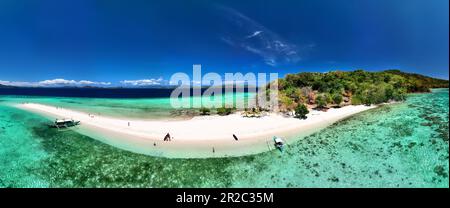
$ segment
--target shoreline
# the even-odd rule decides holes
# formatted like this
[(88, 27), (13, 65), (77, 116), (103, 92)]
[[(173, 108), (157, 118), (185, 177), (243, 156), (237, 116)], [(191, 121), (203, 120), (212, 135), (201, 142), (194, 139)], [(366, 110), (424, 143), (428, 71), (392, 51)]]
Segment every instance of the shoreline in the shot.
[[(274, 149), (272, 139), (273, 135), (283, 137), (288, 145), (296, 140), (321, 130), (338, 121), (367, 110), (375, 108), (377, 106), (347, 106), (339, 108), (331, 108), (327, 112), (311, 110), (307, 119), (303, 120), (287, 117), (273, 113), (260, 118), (244, 118), (238, 112), (227, 116), (197, 116), (187, 120), (152, 121), (133, 118), (128, 119), (94, 115), (93, 117), (87, 113), (53, 106), (33, 103), (15, 104), (16, 108), (39, 114), (49, 119), (68, 118), (81, 121), (81, 125), (72, 130), (118, 148), (133, 152), (147, 155), (171, 158), (189, 158), (234, 157), (260, 153)], [(168, 133), (173, 137), (172, 141), (163, 141), (164, 136)], [(233, 137), (233, 133), (238, 137), (238, 142)]]

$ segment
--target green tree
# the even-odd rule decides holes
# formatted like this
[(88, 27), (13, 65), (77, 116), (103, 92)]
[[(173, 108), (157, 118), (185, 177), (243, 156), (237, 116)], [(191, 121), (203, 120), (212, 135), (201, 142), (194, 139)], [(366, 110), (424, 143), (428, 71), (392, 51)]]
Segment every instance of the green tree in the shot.
[(403, 88), (395, 90), (394, 91), (392, 95), (392, 99), (396, 101), (404, 101), (406, 98), (406, 89), (401, 89)]
[(324, 95), (326, 99), (326, 103), (332, 103), (333, 101), (333, 97), (330, 95), (332, 94), (326, 93)]
[(352, 96), (351, 100), (351, 104), (354, 105), (360, 105), (364, 102), (361, 100), (363, 100), (359, 94), (357, 95)]
[(297, 106), (295, 110), (295, 118), (304, 119), (308, 118), (307, 117), (306, 115), (310, 112), (309, 111), (306, 106), (307, 105), (301, 104)]
[(224, 107), (219, 108), (217, 110), (217, 114), (224, 116), (227, 115), (231, 114), (232, 110), (232, 108)]
[(205, 107), (203, 107), (199, 109), (201, 115), (210, 115), (210, 109)]
[(333, 101), (336, 105), (340, 106), (340, 105), (343, 100), (343, 98), (341, 94), (335, 94), (333, 97)]
[(323, 108), (327, 106), (327, 99), (325, 95), (319, 95), (316, 99), (317, 108)]

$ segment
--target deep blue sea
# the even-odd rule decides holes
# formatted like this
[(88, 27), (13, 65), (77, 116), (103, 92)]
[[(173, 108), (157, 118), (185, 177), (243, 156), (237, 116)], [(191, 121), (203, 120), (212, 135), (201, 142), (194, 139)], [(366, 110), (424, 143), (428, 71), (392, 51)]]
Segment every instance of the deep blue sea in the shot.
[(77, 97), (100, 98), (158, 98), (169, 97), (173, 89), (171, 88), (113, 88), (49, 88), (0, 88), (0, 95), (12, 95), (35, 96), (65, 97)]

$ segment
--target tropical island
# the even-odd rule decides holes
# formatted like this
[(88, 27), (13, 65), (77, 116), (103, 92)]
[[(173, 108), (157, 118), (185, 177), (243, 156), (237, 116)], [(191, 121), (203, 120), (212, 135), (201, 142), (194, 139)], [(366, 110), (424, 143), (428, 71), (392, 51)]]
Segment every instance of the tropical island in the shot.
[(282, 111), (287, 111), (291, 110), (302, 111), (304, 105), (321, 109), (325, 109), (331, 105), (338, 107), (342, 105), (368, 105), (385, 103), (405, 100), (407, 93), (417, 93), (430, 92), (431, 88), (448, 88), (449, 84), (448, 80), (438, 79), (416, 74), (402, 72), (399, 70), (388, 70), (380, 72), (370, 72), (361, 70), (347, 72), (341, 71), (334, 71), (326, 73), (312, 73), (308, 72), (296, 74), (289, 74), (283, 79), (279, 79), (280, 103), (280, 107)]
[[(312, 109), (326, 111), (331, 107), (338, 108), (351, 105), (364, 105), (368, 106), (385, 103), (400, 102), (405, 100), (408, 93), (428, 93), (434, 88), (449, 88), (449, 81), (430, 77), (413, 73), (408, 73), (397, 70), (387, 70), (379, 72), (371, 72), (363, 70), (357, 70), (353, 71), (333, 71), (325, 73), (313, 72), (304, 72), (296, 74), (287, 74), (285, 78), (278, 79), (279, 101), (279, 111), (290, 114), (298, 118), (306, 119), (305, 115)], [(234, 108), (225, 106), (216, 109), (200, 108), (200, 115), (208, 115), (215, 110), (218, 115), (228, 115), (233, 112)], [(254, 117), (259, 117), (264, 111), (268, 111), (268, 109), (259, 108), (245, 109), (244, 115)]]
[(153, 120), (133, 118), (124, 115), (120, 117), (101, 115), (79, 110), (37, 103), (23, 103), (15, 105), (16, 107), (43, 115), (51, 119), (64, 118), (70, 118), (81, 122), (81, 126), (76, 131), (117, 147), (138, 153), (156, 156), (182, 158), (224, 157), (254, 154), (274, 149), (271, 138), (276, 135), (287, 139), (287, 143), (293, 143), (297, 139), (314, 133), (338, 121), (367, 110), (375, 108), (379, 105), (404, 101), (408, 93), (429, 92), (431, 88), (448, 88), (448, 81), (437, 79), (415, 74), (404, 73), (397, 70), (391, 70), (379, 72), (371, 72), (360, 70), (346, 72), (338, 71), (323, 73), (309, 73), (289, 74), (284, 78), (278, 80), (279, 94), (279, 111), (256, 107), (239, 111), (232, 107), (224, 104), (219, 108), (210, 109), (205, 107), (189, 110), (197, 112), (194, 116), (188, 119), (176, 120)]
[[(167, 188), (200, 187), (283, 188), (330, 187), (369, 188), (422, 188), (449, 187), (449, 1), (343, 1), (323, 0), (269, 1), (254, 0), (242, 1), (135, 1), (20, 1), (0, 1), (0, 188), (50, 187), (55, 188), (94, 187)], [(274, 201), (286, 202), (274, 193)]]

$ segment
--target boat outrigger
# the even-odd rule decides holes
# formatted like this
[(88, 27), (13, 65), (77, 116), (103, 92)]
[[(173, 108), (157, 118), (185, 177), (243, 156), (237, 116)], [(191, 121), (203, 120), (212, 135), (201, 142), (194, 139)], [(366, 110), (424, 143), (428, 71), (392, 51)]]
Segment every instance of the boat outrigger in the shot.
[(284, 140), (279, 137), (274, 136), (273, 138), (275, 147), (281, 151), (283, 151), (285, 144)]
[(67, 128), (79, 125), (80, 123), (80, 121), (76, 121), (72, 119), (56, 119), (53, 124), (50, 125), (50, 127), (55, 128), (61, 129), (62, 128)]

